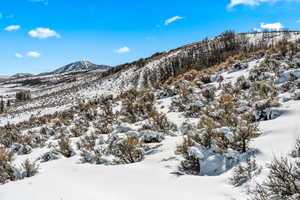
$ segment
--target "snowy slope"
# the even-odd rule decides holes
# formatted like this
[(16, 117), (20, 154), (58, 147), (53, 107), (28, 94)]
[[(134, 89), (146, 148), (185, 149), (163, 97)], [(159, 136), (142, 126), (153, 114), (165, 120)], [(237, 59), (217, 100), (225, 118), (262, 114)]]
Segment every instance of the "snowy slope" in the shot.
[[(242, 58), (230, 64), (226, 62), (221, 64), (219, 69), (211, 72), (210, 76), (212, 81), (208, 83), (203, 83), (199, 86), (196, 80), (191, 81), (185, 80), (178, 81), (178, 85), (166, 86), (169, 88), (152, 89), (157, 101), (153, 103), (158, 112), (164, 113), (169, 121), (177, 125), (176, 130), (171, 130), (168, 134), (158, 131), (154, 133), (163, 135), (164, 140), (150, 145), (159, 145), (151, 151), (145, 154), (144, 159), (138, 162), (130, 164), (122, 164), (114, 163), (111, 154), (103, 157), (109, 161), (105, 164), (82, 163), (80, 151), (75, 145), (82, 137), (94, 133), (97, 125), (102, 123), (102, 108), (97, 106), (81, 110), (65, 100), (66, 96), (61, 95), (45, 97), (23, 105), (13, 114), (8, 113), (2, 116), (0, 124), (4, 125), (8, 122), (15, 123), (29, 119), (32, 115), (41, 116), (70, 109), (75, 114), (71, 125), (60, 125), (62, 128), (53, 128), (59, 117), (54, 115), (46, 124), (38, 125), (28, 129), (22, 129), (24, 134), (29, 134), (29, 130), (40, 135), (41, 126), (55, 130), (53, 135), (44, 135), (46, 141), (44, 146), (33, 148), (29, 154), (15, 155), (14, 166), (19, 168), (22, 162), (28, 158), (33, 161), (52, 148), (62, 136), (66, 135), (71, 138), (71, 143), (76, 154), (69, 159), (60, 155), (59, 159), (46, 162), (39, 162), (39, 172), (33, 177), (12, 181), (0, 186), (0, 200), (45, 200), (62, 199), (83, 200), (106, 199), (110, 200), (167, 199), (179, 200), (186, 199), (204, 199), (221, 200), (234, 199), (241, 200), (249, 198), (247, 190), (254, 187), (256, 182), (261, 183), (268, 175), (268, 166), (275, 156), (288, 156), (300, 135), (298, 122), (300, 117), (300, 101), (294, 98), (298, 90), (299, 67), (300, 53), (295, 55), (290, 59), (289, 55), (282, 56), (278, 51), (270, 55), (258, 53), (247, 58)], [(196, 105), (206, 106), (215, 103), (215, 99), (208, 103), (203, 100), (203, 90), (212, 88), (216, 88), (216, 97), (219, 98), (224, 90), (218, 79), (223, 76), (222, 84), (231, 83), (236, 86), (242, 75), (247, 82), (254, 77), (255, 80), (250, 84), (263, 83), (269, 83), (278, 93), (273, 98), (281, 104), (277, 107), (266, 108), (268, 119), (258, 119), (261, 135), (252, 139), (250, 143), (249, 151), (256, 149), (256, 160), (263, 171), (237, 188), (228, 182), (233, 173), (233, 168), (226, 168), (226, 164), (214, 163), (224, 169), (221, 173), (217, 173), (211, 176), (189, 175), (177, 170), (184, 157), (175, 153), (177, 146), (183, 143), (185, 124), (195, 125), (202, 116), (187, 116), (185, 112), (174, 109), (174, 102), (179, 98), (178, 87), (183, 87), (186, 83), (192, 90)], [(93, 81), (85, 83), (85, 87), (78, 86), (84, 82), (80, 79), (61, 86), (68, 89), (77, 86), (79, 90), (67, 90), (75, 99), (70, 98), (69, 102), (80, 99), (85, 100), (98, 99), (102, 95), (117, 94), (133, 88), (144, 89), (146, 85), (151, 86), (151, 81), (145, 84), (145, 77), (148, 73), (155, 72), (170, 59), (184, 53), (184, 49), (178, 49), (149, 62), (142, 67), (133, 66), (103, 77), (99, 71), (99, 77), (95, 77), (95, 74), (79, 74), (78, 77), (92, 77)], [(116, 119), (121, 124), (106, 125), (113, 130), (107, 134), (97, 136), (97, 145), (102, 147), (110, 143), (110, 139), (115, 137), (123, 139), (132, 135), (136, 135), (142, 140), (143, 126), (148, 123), (148, 118), (143, 116), (135, 122), (131, 123)], [(239, 97), (240, 108), (246, 109), (256, 117), (254, 105), (264, 100), (259, 99), (255, 103), (246, 98), (251, 89), (244, 91)], [(69, 135), (76, 123), (84, 121), (86, 116), (90, 117), (87, 123), (88, 129), (81, 127), (83, 134), (79, 136)], [(113, 112), (119, 111), (125, 119), (130, 118), (121, 110), (125, 100), (121, 98), (112, 102)], [(53, 98), (53, 102), (57, 101), (56, 97), (61, 97), (61, 104), (45, 109), (40, 103)], [(284, 34), (276, 33), (270, 43), (284, 39)], [(298, 33), (290, 37), (290, 41), (296, 41), (299, 37)], [(262, 65), (268, 61), (271, 68), (264, 69)], [(3, 85), (1, 93), (10, 94)], [(259, 37), (262, 32), (251, 37), (251, 34), (246, 36), (252, 38)], [(53, 80), (57, 76), (48, 76), (47, 78)], [(33, 88), (33, 92), (41, 89), (42, 88)], [(182, 77), (190, 77), (188, 73)], [(45, 89), (45, 94), (51, 90)], [(230, 149), (229, 152), (237, 153)], [(175, 94), (164, 94), (170, 92)], [(200, 149), (199, 145), (195, 147)]]

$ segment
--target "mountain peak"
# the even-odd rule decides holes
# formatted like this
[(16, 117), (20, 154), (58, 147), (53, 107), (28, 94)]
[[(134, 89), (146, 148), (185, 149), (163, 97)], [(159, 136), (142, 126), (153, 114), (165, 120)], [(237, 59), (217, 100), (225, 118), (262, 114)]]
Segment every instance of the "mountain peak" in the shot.
[(69, 64), (57, 69), (50, 73), (57, 74), (59, 74), (72, 72), (81, 71), (89, 71), (98, 69), (102, 69), (104, 70), (110, 68), (110, 66), (106, 65), (98, 65), (93, 63), (89, 61), (78, 61)]

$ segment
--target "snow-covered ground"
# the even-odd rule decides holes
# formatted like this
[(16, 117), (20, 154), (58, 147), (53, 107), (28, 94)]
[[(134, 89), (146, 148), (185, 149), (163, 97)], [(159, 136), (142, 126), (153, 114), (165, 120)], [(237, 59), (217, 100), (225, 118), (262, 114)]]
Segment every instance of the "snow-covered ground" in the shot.
[[(262, 168), (262, 172), (237, 188), (228, 182), (233, 173), (233, 168), (227, 169), (224, 163), (217, 163), (224, 167), (222, 173), (211, 176), (189, 175), (183, 173), (177, 169), (183, 157), (175, 153), (177, 147), (182, 144), (184, 134), (182, 130), (184, 123), (195, 124), (199, 121), (200, 117), (189, 118), (182, 112), (171, 110), (174, 99), (178, 98), (179, 94), (156, 99), (155, 106), (157, 111), (165, 114), (168, 120), (177, 125), (178, 129), (174, 130), (171, 134), (166, 134), (158, 147), (148, 154), (139, 162), (128, 164), (119, 164), (115, 163), (101, 164), (82, 163), (80, 153), (76, 146), (80, 136), (70, 136), (76, 154), (68, 159), (62, 156), (56, 160), (39, 163), (39, 172), (32, 177), (10, 182), (0, 186), (0, 200), (94, 200), (98, 199), (113, 200), (137, 200), (170, 199), (175, 200), (192, 199), (227, 200), (235, 199), (240, 200), (248, 199), (247, 190), (264, 181), (269, 171), (267, 167), (274, 157), (287, 156), (294, 147), (296, 139), (300, 137), (299, 127), (300, 111), (300, 100), (291, 98), (296, 92), (296, 80), (293, 80), (292, 85), (287, 91), (273, 97), (280, 102), (280, 107), (270, 107), (274, 113), (280, 113), (280, 117), (259, 121), (259, 127), (261, 134), (250, 141), (250, 149), (256, 149), (255, 160)], [(133, 66), (120, 74), (113, 75), (104, 80), (97, 81), (85, 88), (82, 88), (71, 94), (87, 101), (101, 95), (118, 94), (132, 88), (132, 77), (142, 77), (146, 70), (150, 71), (156, 68), (168, 58), (179, 54), (180, 50), (168, 54), (167, 58), (161, 58), (147, 64), (143, 70)], [(208, 88), (216, 87), (217, 98), (223, 92), (219, 82), (214, 78), (222, 76), (224, 79), (223, 83), (232, 82), (235, 86), (242, 75), (248, 80), (253, 70), (261, 68), (261, 64), (267, 61), (266, 57), (245, 60), (241, 63), (247, 67), (243, 68), (220, 70), (213, 75), (214, 79), (211, 83), (201, 85), (201, 87)], [(23, 105), (19, 113), (4, 115), (0, 118), (0, 127), (8, 123), (15, 123), (28, 120), (31, 116), (41, 116), (67, 110), (74, 107), (71, 103), (62, 104), (45, 109), (38, 104), (44, 100), (39, 100)], [(292, 79), (290, 72), (299, 78), (296, 64), (282, 58), (280, 62), (281, 71), (275, 72), (264, 72), (254, 77), (260, 80), (251, 81), (252, 86), (261, 81), (277, 87), (279, 92), (285, 89), (282, 85)], [(32, 149), (32, 152), (26, 155), (17, 155), (14, 164), (18, 168), (24, 160), (28, 159), (35, 161), (43, 154), (51, 149), (50, 144), (57, 143), (58, 139), (67, 132), (74, 124), (68, 126), (62, 126), (64, 130), (48, 137), (45, 146)], [(113, 127), (114, 131), (102, 137), (106, 139), (111, 136), (122, 137), (127, 134), (139, 134), (144, 129), (140, 129), (147, 120), (143, 119), (131, 124), (122, 121), (124, 127), (131, 130), (121, 131), (121, 127)], [(235, 94), (241, 98), (237, 104), (246, 107), (252, 112), (254, 107), (248, 99), (242, 99), (251, 91), (246, 89), (243, 94)], [(101, 120), (91, 120), (86, 123), (90, 125), (85, 135), (95, 131), (94, 122), (99, 124)], [(0, 95), (11, 95), (15, 92), (0, 84)], [(113, 109), (121, 112), (122, 101), (113, 103)], [(193, 83), (194, 96), (199, 97), (202, 88), (196, 87)], [(82, 83), (82, 80), (69, 84), (61, 85), (65, 88), (70, 88), (75, 85)], [(137, 83), (138, 88), (142, 89), (143, 80), (138, 78)], [(42, 90), (45, 94), (50, 91), (58, 91), (56, 87), (49, 90)], [(85, 113), (75, 114), (74, 120)], [(100, 109), (91, 107), (91, 113)], [(206, 101), (200, 98), (200, 104)], [(31, 89), (38, 94), (39, 90)], [(50, 126), (50, 122), (42, 126)], [(293, 39), (298, 38), (298, 33)], [(285, 73), (287, 67), (289, 73)], [(155, 90), (156, 95), (160, 92)], [(98, 80), (95, 76), (93, 80)]]
[[(61, 159), (48, 162), (40, 165), (40, 171), (36, 176), (26, 179), (9, 183), (0, 187), (0, 200), (16, 200), (20, 199), (25, 200), (52, 200), (56, 199), (61, 200), (66, 200), (70, 199), (75, 200), (93, 200), (97, 199), (118, 200), (136, 200), (143, 199), (148, 200), (159, 199), (163, 200), (168, 199), (178, 200), (199, 198), (203, 199), (224, 200), (235, 198), (240, 199), (245, 199), (246, 195), (241, 188), (236, 188), (228, 183), (231, 171), (219, 176), (210, 176), (202, 177), (176, 174), (176, 167), (178, 163), (174, 155), (174, 150), (181, 141), (182, 137), (167, 137), (163, 142), (163, 146), (156, 150), (159, 152), (149, 156), (142, 162), (126, 165), (119, 165), (113, 166), (82, 164), (78, 163), (78, 157), (76, 156), (69, 159)], [(297, 137), (300, 137), (299, 127), (300, 111), (300, 101), (293, 101), (285, 104), (282, 108), (284, 114), (278, 118), (270, 121), (265, 121), (260, 124), (263, 135), (252, 141), (251, 146), (256, 147), (260, 152), (256, 158), (259, 164), (265, 165), (272, 160), (274, 156), (283, 156), (288, 154), (295, 143)]]

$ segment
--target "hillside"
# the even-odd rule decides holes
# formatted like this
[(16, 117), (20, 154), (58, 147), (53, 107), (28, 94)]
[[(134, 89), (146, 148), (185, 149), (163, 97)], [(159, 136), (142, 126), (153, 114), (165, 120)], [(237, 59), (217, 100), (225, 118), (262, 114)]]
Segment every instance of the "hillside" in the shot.
[[(11, 106), (4, 106), (0, 119), (0, 185), (0, 200), (20, 199), (27, 200), (51, 200), (55, 199), (90, 200), (101, 198), (114, 200), (119, 199), (150, 199), (212, 199), (216, 200), (239, 199), (273, 200), (278, 199), (299, 199), (300, 193), (297, 161), (300, 156), (300, 149), (298, 120), (300, 116), (300, 32), (287, 31), (238, 34), (226, 32), (216, 37), (195, 43), (102, 71), (80, 71), (72, 73), (46, 75), (8, 80), (0, 82), (0, 94), (6, 104), (9, 99)], [(22, 101), (15, 99), (15, 92), (29, 90), (33, 98)], [(287, 179), (279, 176), (288, 172)]]

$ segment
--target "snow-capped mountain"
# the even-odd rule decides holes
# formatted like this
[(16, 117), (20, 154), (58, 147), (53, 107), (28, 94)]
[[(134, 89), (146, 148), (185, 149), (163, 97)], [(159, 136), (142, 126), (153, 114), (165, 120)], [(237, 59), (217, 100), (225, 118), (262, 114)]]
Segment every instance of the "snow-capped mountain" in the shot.
[(0, 82), (1, 80), (5, 80), (11, 77), (7, 76), (1, 76), (0, 74)]
[(16, 74), (11, 76), (11, 78), (24, 78), (33, 76), (33, 74), (27, 73), (18, 73)]
[(0, 83), (0, 133), (0, 200), (26, 200), (38, 199), (51, 200), (55, 199), (90, 200), (101, 198), (114, 200), (125, 199), (165, 200), (202, 199), (225, 200), (230, 199), (276, 200), (281, 199), (298, 200), (300, 195), (299, 161), (300, 155), (299, 127), (300, 105), (300, 32), (294, 31), (238, 34), (226, 32), (217, 37), (184, 46), (143, 59), (104, 70), (87, 71), (83, 69), (75, 73), (59, 73), (6, 80)]
[(88, 61), (79, 61), (77, 62), (71, 63), (55, 70), (50, 74), (59, 74), (72, 72), (85, 71), (89, 71), (98, 69), (105, 70), (111, 67), (107, 65), (100, 65), (94, 64)]

